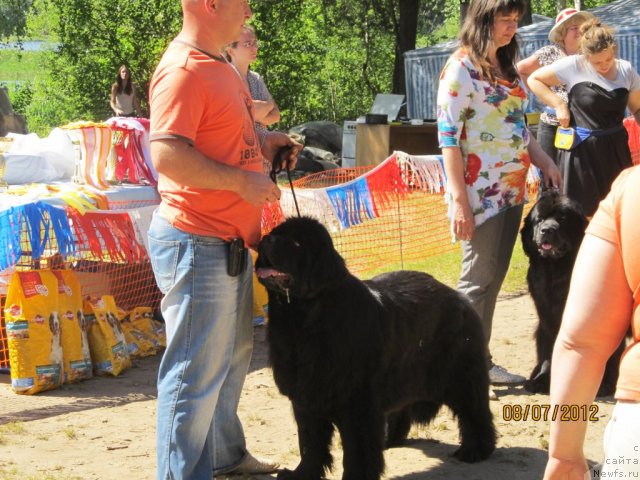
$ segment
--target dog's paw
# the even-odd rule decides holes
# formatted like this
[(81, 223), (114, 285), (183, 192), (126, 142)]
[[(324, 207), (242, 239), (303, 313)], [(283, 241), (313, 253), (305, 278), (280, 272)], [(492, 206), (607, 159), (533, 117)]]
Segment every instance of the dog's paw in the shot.
[(408, 441), (405, 437), (400, 439), (387, 439), (384, 449), (388, 449), (402, 447), (408, 443)]
[(473, 463), (478, 462), (484, 460), (490, 456), (493, 451), (495, 447), (491, 446), (481, 447), (469, 447), (464, 445), (454, 452), (453, 456), (459, 460), (466, 463)]
[(277, 477), (278, 479), (289, 480), (294, 480), (302, 477), (300, 477), (296, 476), (295, 472), (288, 469), (282, 469), (282, 470), (278, 472)]
[(288, 469), (283, 469), (278, 472), (277, 478), (285, 480), (323, 480), (323, 475), (314, 475), (302, 472), (297, 469), (293, 471)]
[(536, 393), (549, 394), (550, 384), (550, 380), (548, 376), (544, 375), (540, 375), (532, 379), (525, 381), (524, 387), (528, 392), (532, 393)]

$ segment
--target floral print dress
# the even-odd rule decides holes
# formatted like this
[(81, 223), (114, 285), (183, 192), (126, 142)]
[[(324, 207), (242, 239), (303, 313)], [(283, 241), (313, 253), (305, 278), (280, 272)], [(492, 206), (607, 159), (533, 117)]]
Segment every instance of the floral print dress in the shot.
[(519, 79), (512, 83), (500, 80), (495, 84), (482, 80), (480, 71), (473, 65), (468, 55), (463, 49), (458, 49), (448, 60), (441, 74), (437, 100), (439, 147), (460, 147), (465, 165), (465, 180), (469, 202), (472, 209), (476, 226), (512, 206), (523, 204), (526, 200), (526, 178), (530, 163), (528, 151), (529, 134), (525, 123), (526, 93), (522, 87)]
[[(567, 56), (563, 49), (557, 45), (547, 45), (536, 51), (534, 54), (538, 60), (539, 64), (542, 66), (550, 65), (556, 61)], [(552, 108), (546, 107), (540, 115), (540, 120), (550, 125), (557, 126), (559, 125), (555, 112)], [(552, 86), (551, 90), (559, 96), (566, 103), (568, 103), (568, 93), (564, 84), (556, 86)]]

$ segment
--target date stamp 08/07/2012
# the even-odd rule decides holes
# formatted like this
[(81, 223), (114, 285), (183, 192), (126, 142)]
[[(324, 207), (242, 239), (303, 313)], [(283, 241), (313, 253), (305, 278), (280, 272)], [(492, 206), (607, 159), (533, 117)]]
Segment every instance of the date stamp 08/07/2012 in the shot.
[(504, 421), (541, 421), (545, 422), (550, 421), (588, 421), (595, 422), (599, 421), (598, 413), (600, 407), (596, 404), (587, 405), (567, 404), (504, 404), (502, 411), (502, 416)]

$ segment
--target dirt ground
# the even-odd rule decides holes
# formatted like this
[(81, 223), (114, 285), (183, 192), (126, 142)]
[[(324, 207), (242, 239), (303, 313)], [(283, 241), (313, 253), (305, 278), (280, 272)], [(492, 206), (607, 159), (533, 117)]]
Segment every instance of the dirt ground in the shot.
[[(156, 393), (155, 380), (159, 356), (136, 361), (136, 366), (118, 378), (98, 378), (31, 397), (19, 396), (10, 391), (9, 375), (0, 375), (0, 479), (12, 480), (129, 479), (143, 480), (155, 478), (155, 435)], [(548, 396), (530, 394), (519, 388), (497, 388), (499, 400), (490, 402), (499, 436), (497, 451), (486, 461), (470, 465), (459, 462), (450, 456), (458, 446), (457, 424), (448, 411), (443, 410), (430, 427), (411, 431), (411, 441), (404, 447), (386, 451), (386, 479), (536, 480), (541, 478), (546, 460), (548, 423), (544, 421), (512, 421), (504, 418), (504, 407), (509, 411), (512, 405), (548, 404)], [(256, 327), (254, 357), (242, 397), (240, 415), (244, 423), (249, 448), (255, 455), (272, 458), (290, 469), (298, 463), (297, 436), (288, 400), (279, 394), (268, 366), (264, 327)], [(528, 374), (534, 363), (535, 349), (532, 337), (536, 321), (533, 305), (528, 295), (501, 297), (498, 303), (491, 346), (494, 360), (516, 373)], [(597, 401), (599, 421), (589, 424), (585, 453), (595, 463), (602, 460), (602, 435), (613, 406), (613, 399)], [(334, 472), (327, 478), (339, 479), (341, 475), (341, 453), (336, 439)]]

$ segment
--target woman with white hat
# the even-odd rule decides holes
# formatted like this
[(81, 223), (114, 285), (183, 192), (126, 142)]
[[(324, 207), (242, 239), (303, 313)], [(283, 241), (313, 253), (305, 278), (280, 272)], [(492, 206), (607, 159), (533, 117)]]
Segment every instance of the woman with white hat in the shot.
[[(543, 66), (549, 65), (561, 58), (578, 53), (579, 49), (580, 35), (579, 31), (582, 24), (593, 17), (591, 13), (584, 11), (579, 11), (573, 8), (568, 8), (561, 11), (556, 17), (555, 24), (549, 33), (548, 37), (552, 44), (541, 48), (525, 59), (517, 63), (517, 68), (523, 80), (527, 82), (529, 75)], [(554, 140), (559, 123), (553, 109), (547, 106), (541, 114), (537, 130), (537, 140), (541, 147), (552, 159), (556, 160), (557, 150), (554, 145)], [(564, 85), (553, 86), (553, 91), (568, 103), (568, 94)]]
[[(531, 91), (546, 104), (554, 108), (560, 125), (565, 128), (563, 138), (565, 145), (560, 144), (556, 162), (562, 174), (565, 194), (581, 204), (586, 215), (592, 217), (600, 201), (607, 195), (613, 181), (622, 170), (632, 165), (627, 132), (622, 124), (627, 110), (635, 116), (636, 121), (640, 121), (640, 76), (629, 61), (617, 59), (617, 44), (613, 29), (594, 18), (581, 25), (580, 54), (561, 59), (532, 73), (528, 81)], [(553, 92), (552, 87), (564, 84), (569, 94), (568, 103)]]

